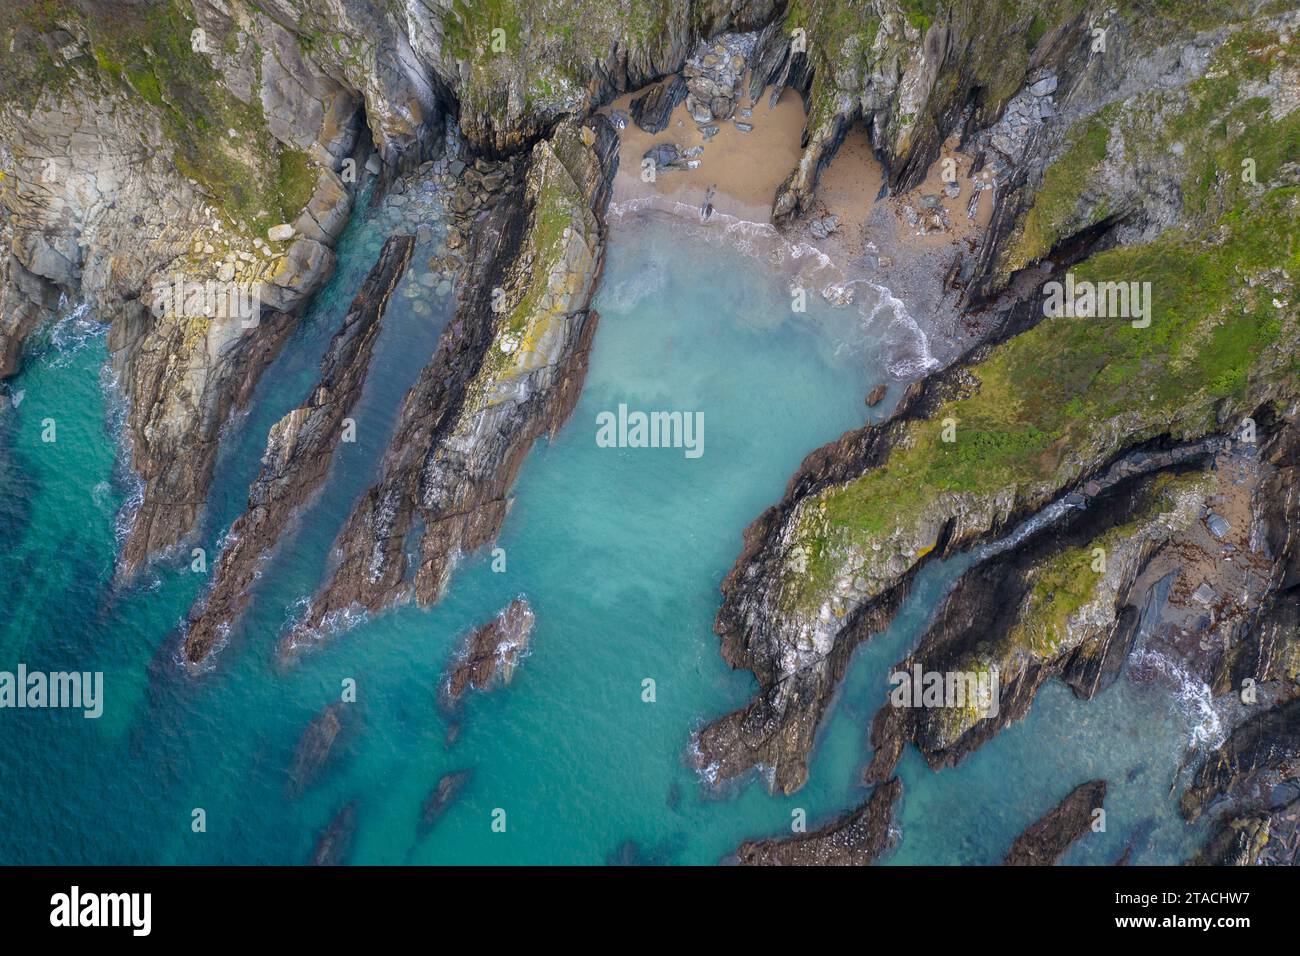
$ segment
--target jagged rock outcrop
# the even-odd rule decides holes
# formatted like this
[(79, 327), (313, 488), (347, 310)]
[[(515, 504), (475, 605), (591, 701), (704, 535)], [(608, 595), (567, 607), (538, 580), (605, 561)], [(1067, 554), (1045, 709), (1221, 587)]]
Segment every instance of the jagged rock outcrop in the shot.
[(1300, 864), (1300, 799), (1279, 806), (1235, 814), (1227, 813), (1217, 822), (1201, 852), (1187, 862), (1191, 865), (1236, 866), (1294, 866)]
[[(1162, 122), (1206, 138), (1177, 188), (1197, 197), (1196, 213), (1150, 242), (1107, 248), (1104, 231), (1081, 233), (1068, 267), (1041, 274), (1012, 300), (997, 338), (905, 394), (890, 421), (848, 434), (806, 458), (781, 501), (747, 529), (743, 552), (723, 585), (724, 600), (716, 625), (728, 663), (754, 671), (761, 688), (752, 704), (705, 727), (698, 736), (698, 764), (714, 778), (729, 778), (759, 764), (770, 769), (773, 786), (789, 793), (806, 777), (805, 760), (826, 703), (842, 675), (853, 647), (889, 620), (923, 563), (995, 540), (1020, 523), (1087, 485), (1127, 454), (1233, 435), (1245, 421), (1276, 417), (1297, 399), (1296, 378), (1284, 357), (1295, 348), (1300, 324), (1286, 253), (1258, 248), (1256, 236), (1296, 231), (1300, 218), (1293, 167), (1264, 145), (1290, 137), (1300, 114), (1292, 103), (1259, 113), (1249, 135), (1268, 159), (1266, 173), (1253, 185), (1216, 177), (1219, 151), (1230, 148), (1223, 125), (1195, 126), (1195, 104), (1172, 102)], [(1089, 319), (1043, 318), (1045, 279), (1114, 284), (1163, 290), (1135, 313), (1119, 309)], [(1206, 75), (1246, 58), (1277, 53), (1291, 36), (1284, 24), (1268, 20), (1221, 46)], [(1230, 327), (1233, 345), (1223, 350), (1209, 342)], [(1268, 79), (1270, 67), (1260, 65), (1254, 75)], [(1152, 138), (1144, 148), (1167, 149)]]
[(339, 811), (320, 835), (314, 847), (311, 863), (315, 866), (341, 866), (347, 864), (351, 855), (357, 828), (358, 804), (357, 800), (351, 800)]
[(449, 667), (447, 675), (442, 683), (442, 699), (449, 708), (455, 706), (465, 692), (471, 689), (486, 690), (498, 683), (508, 685), (521, 659), (528, 651), (535, 615), (526, 599), (520, 596), (490, 621), (474, 629), (468, 636)]
[(675, 76), (666, 82), (654, 85), (645, 93), (632, 99), (629, 105), (632, 120), (642, 129), (651, 133), (657, 133), (667, 128), (672, 112), (686, 97), (686, 84), (680, 76)]
[(1208, 805), (1221, 798), (1253, 796), (1249, 791), (1261, 791), (1266, 805), (1268, 790), (1278, 782), (1300, 777), (1300, 697), (1295, 697), (1249, 718), (1236, 727), (1222, 746), (1209, 755), (1180, 799), (1180, 807), (1185, 816), (1195, 821)]
[[(349, 210), (354, 186), (338, 175), (346, 160), (364, 159), (357, 98), (298, 54), (294, 36), (262, 13), (236, 5), (243, 19), (218, 22), (207, 17), (217, 5), (168, 0), (124, 6), (93, 0), (61, 0), (0, 15), (6, 99), (0, 106), (0, 200), (12, 221), (8, 286), (1, 292), (4, 365), (12, 372), (23, 337), (60, 296), (85, 301), (112, 327), (109, 342), (120, 390), (129, 403), (127, 438), (142, 487), (118, 568), (123, 580), (150, 557), (177, 544), (189, 533), (206, 496), (220, 429), (249, 393), (295, 323), (293, 317), (333, 268), (332, 245)], [(271, 226), (299, 224), (289, 240), (267, 240)], [(300, 95), (290, 99), (273, 77), (290, 75)], [(244, 82), (260, 73), (266, 85)]]
[[(522, 193), (506, 196), (474, 232), (466, 289), (456, 316), (444, 332), (435, 357), (407, 395), (378, 482), (362, 498), (334, 544), (338, 561), (333, 573), (281, 645), (286, 656), (359, 610), (374, 611), (412, 596), (425, 606), (439, 599), (456, 556), (478, 548), (496, 537), (509, 505), (508, 490), (535, 438), (556, 431), (572, 412), (585, 377), (587, 358), (598, 317), (589, 307), (606, 248), (603, 217), (617, 160), (616, 136), (608, 121), (598, 117), (588, 125), (568, 122), (534, 148)], [(412, 576), (403, 542), (420, 523), (419, 563)]]
[(1015, 841), (1003, 862), (1004, 865), (1023, 866), (1054, 866), (1077, 840), (1088, 832), (1093, 822), (1095, 810), (1102, 808), (1107, 789), (1106, 780), (1095, 780), (1078, 786), (1055, 807), (1023, 832)]
[[(965, 573), (942, 603), (915, 651), (896, 665), (889, 680), (900, 688), (916, 672), (943, 675), (992, 675), (989, 685), (998, 698), (984, 707), (973, 701), (938, 701), (932, 706), (920, 706), (920, 687), (906, 697), (893, 690), (873, 721), (871, 738), (874, 754), (866, 779), (877, 782), (891, 776), (906, 741), (914, 742), (934, 769), (952, 765), (1027, 713), (1040, 686), (1052, 677), (1062, 677), (1080, 697), (1090, 698), (1115, 679), (1130, 650), (1140, 614), (1132, 593), (1136, 581), (1158, 550), (1199, 518), (1205, 507), (1208, 484), (1198, 472), (1176, 476), (1162, 471), (1153, 477), (1126, 481), (1079, 504), (1059, 525), (1032, 537), (1010, 551), (990, 557)], [(1183, 467), (1199, 464), (1197, 454), (1180, 455)]]
[(388, 239), (345, 316), (322, 361), (321, 376), (306, 402), (288, 413), (270, 429), (261, 469), (250, 489), (248, 507), (232, 525), (215, 569), (211, 588), (194, 603), (183, 643), (183, 655), (187, 665), (201, 665), (247, 606), (260, 564), (276, 545), (290, 519), (324, 482), (335, 450), (342, 437), (346, 416), (360, 397), (384, 311), (405, 270), (415, 245), (414, 236), (400, 235)]
[(766, 80), (794, 86), (803, 92), (808, 113), (801, 160), (777, 192), (773, 219), (783, 223), (811, 208), (818, 178), (853, 124), (865, 122), (895, 189), (905, 190), (919, 183), (949, 134), (967, 124), (979, 129), (993, 122), (1033, 70), (1060, 66), (1058, 60), (1071, 55), (1067, 34), (1079, 39), (1087, 21), (1078, 6), (1033, 2), (1006, 4), (992, 0), (928, 5), (924, 13), (894, 0), (873, 0), (869, 3), (834, 0), (828, 3), (792, 2), (781, 33), (773, 33), (760, 48), (757, 62), (769, 65)]
[(309, 722), (298, 741), (286, 781), (285, 792), (287, 798), (294, 799), (298, 797), (316, 782), (328, 764), (345, 729), (350, 716), (349, 705), (337, 700), (325, 708)]
[(474, 149), (493, 155), (517, 151), (548, 135), (565, 117), (582, 116), (618, 96), (681, 70), (697, 41), (728, 31), (753, 31), (767, 24), (781, 12), (781, 0), (669, 0), (650, 6), (625, 0), (596, 5), (580, 0), (520, 0), (505, 9), (483, 3), (408, 10), (407, 27), (414, 54), (429, 65), (437, 82), (457, 100), (460, 130)]
[(1208, 681), (1216, 695), (1244, 689), (1248, 680), (1258, 684), (1278, 681), (1294, 689), (1300, 681), (1300, 423), (1293, 412), (1264, 440), (1260, 455), (1267, 470), (1255, 494), (1259, 512), (1252, 522), (1252, 534), (1272, 558), (1267, 585), (1262, 589), (1264, 601), (1255, 605), (1255, 613), (1225, 633), (1224, 639), (1214, 642), (1223, 650)]
[(895, 778), (876, 786), (867, 801), (850, 813), (813, 832), (787, 837), (745, 842), (737, 851), (736, 858), (739, 865), (791, 865), (798, 866), (821, 865), (869, 865), (890, 847), (892, 839), (890, 830), (894, 807), (901, 792), (901, 782)]

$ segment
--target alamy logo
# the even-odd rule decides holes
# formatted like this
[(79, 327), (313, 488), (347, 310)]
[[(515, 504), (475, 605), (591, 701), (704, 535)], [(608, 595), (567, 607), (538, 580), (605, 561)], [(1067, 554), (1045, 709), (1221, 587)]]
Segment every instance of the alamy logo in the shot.
[(1134, 328), (1147, 328), (1151, 323), (1152, 290), (1150, 282), (1076, 282), (1073, 272), (1067, 272), (1064, 283), (1052, 280), (1043, 286), (1044, 295), (1043, 314), (1049, 318), (1128, 318)]
[(905, 707), (974, 709), (984, 718), (996, 717), (1000, 708), (999, 675), (996, 667), (983, 671), (925, 671), (920, 664), (914, 664), (912, 672), (900, 671), (890, 674), (890, 704), (895, 707)]
[(239, 283), (234, 281), (204, 280), (188, 280), (177, 274), (170, 282), (156, 283), (153, 288), (152, 310), (157, 318), (168, 317), (223, 319), (237, 319), (245, 329), (259, 324), (261, 310), (260, 283)]
[(704, 412), (628, 411), (627, 404), (619, 404), (617, 413), (603, 410), (596, 417), (597, 430), (596, 443), (601, 448), (682, 448), (687, 459), (698, 459), (704, 454)]
[(51, 898), (50, 924), (54, 927), (130, 927), (136, 937), (148, 936), (151, 931), (151, 893), (82, 893), (77, 885), (73, 885), (68, 893), (54, 894)]
[(20, 663), (16, 672), (0, 671), (0, 708), (36, 709), (51, 708), (83, 709), (85, 719), (96, 719), (103, 714), (103, 672), (29, 672), (25, 664)]

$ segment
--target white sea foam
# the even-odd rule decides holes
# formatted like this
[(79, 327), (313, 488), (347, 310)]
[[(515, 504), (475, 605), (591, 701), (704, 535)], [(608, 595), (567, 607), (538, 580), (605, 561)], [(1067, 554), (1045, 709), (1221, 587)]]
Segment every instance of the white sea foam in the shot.
[(1135, 651), (1130, 662), (1132, 666), (1151, 668), (1174, 685), (1174, 696), (1180, 711), (1187, 718), (1189, 725), (1189, 746), (1195, 748), (1203, 746), (1211, 750), (1220, 746), (1226, 739), (1226, 733), (1220, 716), (1214, 705), (1212, 690), (1208, 685), (1188, 672), (1182, 664), (1146, 646)]
[[(864, 326), (878, 325), (878, 336), (894, 354), (885, 367), (897, 379), (914, 379), (938, 368), (941, 364), (932, 352), (929, 337), (904, 304), (888, 287), (862, 277), (850, 278), (829, 255), (808, 242), (787, 240), (772, 224), (755, 222), (716, 211), (707, 222), (700, 223), (696, 206), (658, 195), (650, 195), (610, 204), (608, 218), (614, 222), (644, 218), (654, 214), (673, 216), (702, 240), (725, 243), (752, 257), (762, 259), (770, 266), (790, 273), (791, 284), (819, 292), (833, 302), (847, 290), (864, 285), (875, 294), (862, 298), (859, 307), (864, 318)], [(615, 290), (615, 295), (632, 295), (631, 290)]]
[[(67, 367), (83, 348), (106, 337), (108, 326), (93, 319), (90, 304), (82, 302), (71, 308), (53, 324), (49, 333), (49, 345), (52, 353), (48, 363), (51, 368)], [(66, 306), (66, 299), (60, 302), (61, 309)]]

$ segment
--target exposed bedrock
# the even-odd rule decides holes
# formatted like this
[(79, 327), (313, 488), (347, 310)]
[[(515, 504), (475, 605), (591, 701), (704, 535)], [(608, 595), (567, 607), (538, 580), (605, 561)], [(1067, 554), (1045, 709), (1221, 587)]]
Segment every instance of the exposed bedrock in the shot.
[(1271, 804), (1270, 793), (1277, 785), (1300, 777), (1300, 697), (1293, 698), (1250, 717), (1235, 728), (1221, 747), (1209, 755), (1180, 799), (1180, 807), (1187, 817), (1194, 820), (1211, 804), (1221, 798), (1245, 799), (1267, 806)]
[(515, 669), (528, 652), (535, 616), (526, 598), (521, 596), (501, 611), (490, 621), (474, 629), (465, 639), (449, 666), (442, 684), (442, 701), (449, 708), (455, 707), (468, 690), (488, 690), (498, 684), (507, 685), (512, 681)]
[(736, 863), (749, 866), (791, 865), (796, 866), (821, 865), (869, 865), (890, 848), (892, 843), (891, 826), (894, 810), (902, 789), (901, 781), (895, 778), (878, 785), (860, 807), (810, 833), (743, 843), (735, 853)]
[(1294, 468), (1300, 427), (1289, 417), (1259, 424), (1258, 444), (1212, 438), (1162, 452), (1126, 456), (1102, 478), (1091, 480), (1073, 502), (1087, 509), (1070, 512), (1056, 525), (984, 560), (965, 573), (946, 597), (916, 649), (895, 667), (895, 673), (998, 674), (999, 701), (996, 713), (984, 715), (959, 707), (882, 707), (872, 726), (873, 759), (866, 779), (882, 780), (891, 774), (905, 742), (912, 741), (935, 769), (953, 764), (1023, 716), (1046, 679), (1060, 677), (1079, 697), (1090, 698), (1118, 677), (1140, 631), (1147, 637), (1143, 661), (1168, 660), (1223, 692), (1252, 685), (1295, 681), (1300, 648), (1293, 595), (1287, 588), (1295, 573), (1299, 517)]
[(1003, 862), (1004, 865), (1023, 866), (1054, 866), (1070, 847), (1090, 830), (1096, 811), (1102, 807), (1107, 790), (1106, 780), (1096, 780), (1081, 785), (1073, 790), (1055, 807), (1024, 831), (1015, 841)]
[(1202, 850), (1187, 862), (1192, 865), (1233, 866), (1279, 865), (1294, 866), (1300, 863), (1300, 799), (1274, 808), (1224, 814), (1215, 825)]
[(260, 564), (273, 550), (294, 514), (324, 482), (335, 450), (343, 434), (344, 420), (361, 394), (384, 311), (409, 262), (415, 243), (413, 236), (401, 235), (389, 238), (335, 334), (322, 362), (320, 379), (305, 402), (280, 419), (269, 432), (261, 468), (250, 489), (247, 509), (233, 522), (216, 565), (211, 588), (194, 602), (183, 644), (183, 657), (188, 665), (202, 664), (247, 606)]
[[(883, 780), (892, 774), (905, 742), (912, 742), (935, 769), (954, 764), (1027, 713), (1041, 685), (1054, 676), (1063, 679), (1079, 697), (1090, 698), (1115, 679), (1133, 643), (1146, 593), (1133, 587), (1156, 552), (1198, 520), (1205, 509), (1209, 484), (1197, 470), (1121, 480), (1049, 529), (1031, 537), (1019, 546), (987, 559), (966, 572), (943, 601), (916, 649), (892, 669), (890, 689), (872, 724), (871, 738), (874, 754), (866, 779)], [(923, 674), (987, 677), (996, 701), (938, 700), (923, 706), (921, 686), (902, 694), (918, 669)], [(1208, 454), (1200, 444), (1179, 455), (1157, 455), (1154, 467), (1180, 459), (1185, 467), (1203, 466)]]
[[(1209, 54), (1191, 91), (1158, 89), (1115, 105), (1106, 119), (1124, 130), (1148, 116), (1147, 134), (1126, 139), (1132, 162), (1170, 151), (1170, 137), (1184, 139), (1179, 168), (1161, 167), (1158, 179), (1185, 198), (1172, 223), (1156, 235), (1123, 233), (1120, 222), (1064, 220), (1070, 253), (1052, 272), (1036, 271), (1017, 287), (996, 339), (909, 389), (888, 421), (852, 432), (808, 456), (779, 502), (747, 528), (741, 555), (723, 583), (723, 603), (715, 624), (727, 663), (754, 671), (760, 689), (752, 704), (705, 727), (698, 736), (697, 764), (716, 780), (762, 765), (775, 788), (788, 792), (802, 785), (817, 726), (855, 646), (888, 622), (923, 564), (997, 539), (1050, 505), (1080, 492), (1125, 458), (1240, 434), (1249, 424), (1281, 418), (1297, 399), (1296, 349), (1300, 323), (1293, 287), (1294, 254), (1257, 241), (1261, 235), (1294, 233), (1300, 225), (1300, 190), (1296, 167), (1272, 146), (1294, 138), (1300, 104), (1283, 97), (1275, 108), (1253, 99), (1248, 82), (1221, 91), (1214, 85), (1239, 66), (1265, 85), (1287, 82), (1273, 66), (1240, 66), (1284, 52), (1294, 35), (1275, 20), (1238, 30)], [(1045, 281), (1151, 284), (1144, 316), (1118, 309), (1087, 319), (1045, 317)], [(1254, 186), (1215, 175), (1235, 140), (1223, 118), (1244, 116), (1267, 170)], [(1024, 219), (1054, 217), (1050, 195), (1039, 192)]]
[[(598, 315), (588, 308), (603, 264), (605, 237), (604, 215), (617, 162), (616, 133), (602, 116), (585, 123), (567, 122), (533, 148), (522, 190), (506, 196), (478, 226), (472, 237), (468, 277), (460, 307), (441, 339), (435, 355), (404, 400), (393, 440), (385, 454), (379, 482), (364, 494), (336, 540), (334, 570), (281, 645), (286, 656), (358, 611), (375, 611), (412, 596), (424, 606), (440, 598), (456, 557), (494, 540), (507, 513), (509, 488), (536, 437), (556, 431), (568, 418), (580, 394)], [(418, 559), (413, 562), (405, 547), (412, 531), (419, 535)]]
[(369, 140), (359, 97), (303, 54), (295, 34), (253, 7), (165, 0), (129, 5), (69, 0), (14, 9), (0, 16), (0, 41), (9, 52), (0, 69), (7, 95), (0, 107), (0, 202), (9, 218), (7, 284), (0, 292), (0, 365), (12, 373), (25, 336), (63, 294), (112, 326), (109, 343), (118, 390), (129, 404), (125, 437), (142, 486), (118, 567), (123, 581), (151, 556), (174, 546), (190, 532), (205, 498), (221, 428), (248, 394), (295, 324), (295, 317), (333, 269), (332, 246), (347, 217), (357, 183), (342, 176), (347, 161), (364, 163)]
[(455, 98), (461, 131), (474, 149), (493, 155), (527, 148), (567, 117), (580, 117), (618, 96), (680, 71), (699, 41), (727, 31), (753, 31), (772, 21), (782, 10), (782, 0), (668, 0), (650, 5), (628, 2), (594, 4), (583, 0), (517, 0), (507, 14), (494, 4), (441, 5), (408, 9), (406, 27), (415, 56), (428, 63), (437, 83)]

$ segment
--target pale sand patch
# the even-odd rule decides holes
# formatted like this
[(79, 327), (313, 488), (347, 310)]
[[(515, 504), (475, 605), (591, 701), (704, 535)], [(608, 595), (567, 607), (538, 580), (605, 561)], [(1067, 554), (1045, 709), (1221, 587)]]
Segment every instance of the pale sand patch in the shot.
[(821, 217), (832, 212), (841, 220), (840, 230), (825, 242), (837, 252), (843, 251), (855, 258), (863, 252), (864, 226), (871, 217), (884, 184), (883, 168), (875, 156), (865, 124), (855, 123), (848, 132), (830, 165), (822, 171), (815, 195)]
[[(699, 208), (711, 186), (717, 188), (712, 200), (716, 212), (763, 224), (771, 221), (771, 207), (777, 189), (800, 159), (800, 143), (805, 119), (801, 96), (788, 88), (770, 109), (766, 91), (756, 104), (740, 103), (753, 111), (749, 118), (741, 115), (739, 108), (732, 119), (716, 122), (720, 131), (707, 142), (682, 103), (674, 110), (667, 128), (657, 134), (647, 133), (630, 120), (626, 129), (620, 131), (620, 162), (614, 186), (614, 202), (658, 196)], [(703, 145), (699, 168), (687, 170), (658, 170), (655, 183), (642, 182), (641, 165), (644, 154), (654, 145), (670, 141), (683, 150)], [(630, 101), (645, 91), (639, 90), (613, 102), (601, 112), (622, 109), (630, 113)], [(751, 132), (741, 132), (732, 120), (753, 125)]]
[[(975, 192), (975, 181), (971, 178), (972, 162), (971, 158), (957, 151), (960, 136), (955, 133), (942, 145), (940, 156), (931, 166), (924, 181), (917, 188), (896, 197), (896, 211), (902, 228), (909, 231), (919, 245), (941, 245), (961, 242), (982, 236), (992, 216), (992, 189), (984, 189), (980, 192), (974, 218), (968, 217), (968, 206)], [(933, 230), (923, 223), (914, 227), (903, 218), (902, 206), (910, 204), (919, 210), (920, 197), (939, 194), (941, 207), (946, 211), (950, 227), (945, 230)], [(959, 195), (951, 199), (946, 192), (947, 182), (943, 179), (946, 160), (951, 160)], [(985, 182), (990, 181), (986, 171), (975, 177)]]

